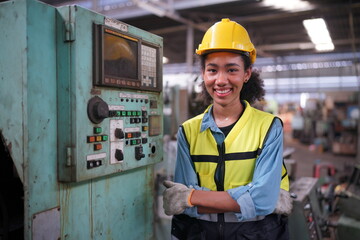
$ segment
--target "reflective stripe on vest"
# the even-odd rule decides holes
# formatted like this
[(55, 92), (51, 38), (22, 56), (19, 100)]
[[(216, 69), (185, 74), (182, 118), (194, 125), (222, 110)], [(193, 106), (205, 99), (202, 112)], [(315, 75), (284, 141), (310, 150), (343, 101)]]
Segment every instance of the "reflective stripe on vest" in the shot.
[[(201, 125), (204, 113), (185, 122), (182, 126), (187, 140), (189, 144), (190, 154), (199, 178), (199, 185), (215, 191), (218, 190), (215, 179), (215, 175), (216, 169), (221, 162), (224, 161), (224, 169), (223, 190), (226, 190), (245, 185), (252, 181), (256, 160), (261, 151), (263, 144), (275, 117), (268, 113), (253, 108), (246, 102), (246, 107), (244, 112), (241, 117), (229, 133), (224, 142), (225, 148), (224, 155), (220, 155), (216, 141), (213, 136), (210, 129), (200, 132)], [(285, 190), (289, 191), (289, 182), (287, 172), (283, 163), (281, 187)]]

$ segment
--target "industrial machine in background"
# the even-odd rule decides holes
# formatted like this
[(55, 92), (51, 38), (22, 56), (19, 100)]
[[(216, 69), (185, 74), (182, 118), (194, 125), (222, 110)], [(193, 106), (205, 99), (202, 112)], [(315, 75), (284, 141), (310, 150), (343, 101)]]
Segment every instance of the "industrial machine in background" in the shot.
[[(360, 202), (360, 166), (355, 166), (351, 175), (346, 181), (340, 182), (336, 182), (336, 180), (327, 177), (335, 175), (335, 168), (330, 164), (323, 163), (314, 165), (314, 177), (302, 177), (295, 181), (291, 186), (290, 190), (294, 198), (293, 210), (289, 217), (290, 240), (320, 240), (324, 239), (339, 240), (349, 240), (360, 239), (360, 212), (358, 209)], [(328, 176), (321, 178), (319, 173), (324, 166), (328, 171)]]
[(295, 197), (293, 203), (293, 210), (289, 218), (289, 224), (290, 240), (322, 240), (322, 235), (321, 226), (323, 223), (323, 217), (320, 204), (319, 205), (318, 184), (318, 179), (310, 177), (302, 177), (296, 181), (292, 184), (290, 190), (293, 196)]
[(360, 166), (358, 165), (354, 167), (351, 177), (348, 182), (343, 184), (339, 184), (334, 190), (335, 194), (339, 196), (336, 200), (334, 204), (336, 206), (336, 210), (340, 212), (340, 216), (336, 224), (336, 230), (338, 240), (345, 240), (360, 239), (360, 212), (359, 208), (360, 202)]
[(129, 25), (77, 6), (65, 6), (57, 8), (32, 0), (16, 0), (0, 3), (0, 43), (0, 110), (1, 114), (0, 123), (1, 142), (0, 147), (0, 239), (64, 239), (72, 240), (87, 239), (154, 239), (154, 165), (163, 159), (163, 132), (162, 61), (163, 43), (162, 38)]

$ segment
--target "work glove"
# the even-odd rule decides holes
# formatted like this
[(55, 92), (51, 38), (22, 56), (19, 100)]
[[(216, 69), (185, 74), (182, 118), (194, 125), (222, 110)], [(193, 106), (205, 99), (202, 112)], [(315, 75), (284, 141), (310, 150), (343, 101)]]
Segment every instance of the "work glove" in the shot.
[(164, 181), (163, 184), (167, 189), (164, 191), (163, 196), (163, 207), (165, 211), (165, 214), (169, 216), (174, 215), (181, 214), (185, 209), (189, 207), (193, 207), (193, 206), (190, 201), (191, 196), (193, 192), (196, 189), (190, 188), (182, 184), (169, 181)]
[(274, 213), (286, 215), (288, 215), (291, 213), (293, 205), (293, 201), (291, 196), (289, 192), (283, 189), (280, 189), (280, 192), (278, 200), (275, 208)]

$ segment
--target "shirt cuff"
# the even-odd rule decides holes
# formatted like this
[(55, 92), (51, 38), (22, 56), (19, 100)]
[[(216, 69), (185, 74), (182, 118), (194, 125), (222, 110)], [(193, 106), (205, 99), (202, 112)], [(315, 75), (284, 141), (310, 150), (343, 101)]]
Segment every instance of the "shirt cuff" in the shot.
[(239, 221), (242, 221), (252, 219), (256, 217), (256, 215), (255, 206), (253, 201), (248, 190), (252, 187), (251, 183), (247, 185), (242, 187), (227, 190), (227, 191), (233, 199), (237, 202), (240, 207), (240, 213), (235, 213), (235, 215)]
[(239, 221), (244, 221), (246, 220), (253, 219), (256, 217), (256, 213), (255, 209), (254, 202), (253, 202), (249, 192), (244, 193), (238, 200), (237, 198), (237, 203), (239, 204), (241, 212), (239, 213), (235, 213), (235, 215)]
[(197, 206), (193, 206), (195, 207), (186, 208), (183, 213), (184, 214), (188, 215), (188, 216), (196, 218), (200, 217), (200, 214), (198, 214)]

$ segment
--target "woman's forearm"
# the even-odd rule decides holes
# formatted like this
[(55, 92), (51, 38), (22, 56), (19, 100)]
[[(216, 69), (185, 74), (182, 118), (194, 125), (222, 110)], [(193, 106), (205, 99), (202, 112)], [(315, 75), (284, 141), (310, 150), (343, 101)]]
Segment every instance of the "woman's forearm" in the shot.
[(227, 192), (223, 191), (209, 191), (195, 190), (192, 195), (190, 200), (192, 204), (198, 207), (198, 213), (202, 214), (207, 213), (213, 213), (234, 212), (240, 212), (240, 207), (235, 200), (233, 200), (229, 194)]

